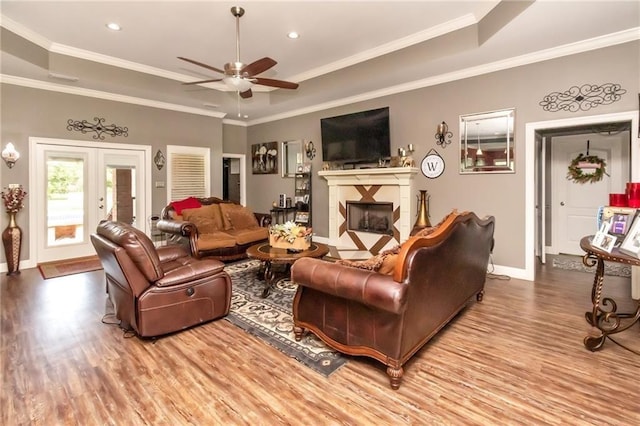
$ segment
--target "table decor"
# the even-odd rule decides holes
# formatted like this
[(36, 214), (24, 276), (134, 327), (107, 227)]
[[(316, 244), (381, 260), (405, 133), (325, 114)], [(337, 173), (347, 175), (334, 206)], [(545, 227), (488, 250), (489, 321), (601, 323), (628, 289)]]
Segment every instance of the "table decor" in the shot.
[(298, 225), (294, 222), (288, 221), (283, 224), (276, 224), (271, 226), (269, 230), (269, 242), (272, 247), (285, 249), (293, 251), (302, 251), (307, 249), (310, 247), (312, 234), (312, 228), (308, 228), (304, 226)]

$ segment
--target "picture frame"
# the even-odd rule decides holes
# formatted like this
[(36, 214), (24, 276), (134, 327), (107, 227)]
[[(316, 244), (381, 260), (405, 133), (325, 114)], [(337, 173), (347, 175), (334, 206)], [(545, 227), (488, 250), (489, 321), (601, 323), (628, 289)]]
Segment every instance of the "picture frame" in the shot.
[(278, 173), (278, 142), (265, 142), (267, 143), (254, 144), (251, 146), (252, 164), (252, 174), (274, 174)]
[(611, 222), (603, 222), (599, 230), (593, 238), (591, 244), (595, 247), (606, 252), (610, 253), (614, 247), (617, 240), (616, 236), (610, 234), (609, 231), (611, 226)]
[(626, 235), (619, 248), (620, 251), (625, 254), (640, 258), (640, 216), (637, 212), (632, 223)]
[(631, 225), (634, 218), (634, 213), (614, 213), (610, 219), (610, 223), (609, 234), (613, 235), (620, 238), (624, 238)]

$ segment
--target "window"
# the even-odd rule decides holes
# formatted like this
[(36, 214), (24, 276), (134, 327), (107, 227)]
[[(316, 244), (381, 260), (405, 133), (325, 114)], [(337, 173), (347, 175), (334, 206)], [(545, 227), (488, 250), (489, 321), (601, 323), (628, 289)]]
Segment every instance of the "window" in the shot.
[(167, 150), (168, 165), (167, 170), (167, 193), (168, 201), (180, 200), (191, 196), (196, 197), (208, 197), (210, 194), (210, 148), (168, 145)]

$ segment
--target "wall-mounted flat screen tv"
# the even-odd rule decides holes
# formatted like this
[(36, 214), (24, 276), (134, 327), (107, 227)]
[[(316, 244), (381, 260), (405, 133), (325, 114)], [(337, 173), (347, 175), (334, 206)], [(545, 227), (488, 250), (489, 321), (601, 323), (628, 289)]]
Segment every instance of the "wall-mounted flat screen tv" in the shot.
[(382, 108), (321, 119), (321, 133), (322, 157), (324, 162), (354, 163), (377, 162), (380, 158), (390, 158), (390, 140), (389, 107)]

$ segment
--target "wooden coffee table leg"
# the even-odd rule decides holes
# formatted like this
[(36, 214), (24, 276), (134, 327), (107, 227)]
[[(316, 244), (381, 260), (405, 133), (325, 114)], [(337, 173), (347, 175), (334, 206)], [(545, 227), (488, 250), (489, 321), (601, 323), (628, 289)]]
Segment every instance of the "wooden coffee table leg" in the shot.
[(262, 293), (262, 298), (266, 298), (269, 294), (272, 287), (274, 283), (275, 274), (270, 261), (264, 261), (264, 274), (265, 286)]

